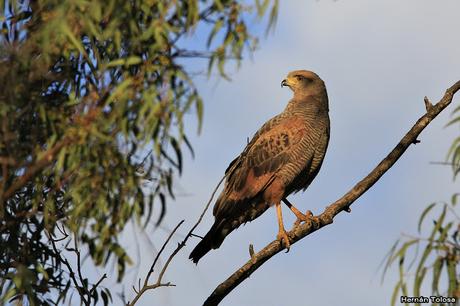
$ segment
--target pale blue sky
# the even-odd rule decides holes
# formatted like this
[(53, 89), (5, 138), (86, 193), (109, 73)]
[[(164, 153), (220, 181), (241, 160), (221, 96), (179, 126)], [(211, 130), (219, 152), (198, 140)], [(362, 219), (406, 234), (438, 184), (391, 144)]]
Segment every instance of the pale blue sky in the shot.
[[(311, 209), (316, 215), (327, 205), (338, 198), (373, 168), (392, 148), (402, 136), (425, 111), (423, 100), (425, 95), (436, 102), (448, 87), (460, 78), (460, 42), (458, 38), (460, 2), (453, 0), (439, 1), (415, 0), (367, 1), (363, 0), (317, 1), (280, 1), (280, 10), (275, 32), (260, 42), (260, 48), (252, 58), (246, 56), (239, 70), (231, 74), (233, 81), (199, 78), (195, 79), (205, 102), (205, 115), (202, 135), (191, 138), (196, 154), (196, 159), (186, 158), (183, 176), (176, 191), (183, 195), (169, 203), (165, 226), (172, 228), (184, 217), (186, 223), (180, 232), (185, 233), (195, 221), (229, 162), (243, 149), (246, 141), (266, 120), (280, 112), (291, 97), (291, 91), (278, 85), (290, 70), (305, 69), (316, 71), (326, 83), (330, 99), (331, 140), (322, 171), (308, 190), (290, 198), (301, 210)], [(340, 214), (334, 223), (294, 245), (288, 254), (282, 253), (274, 257), (229, 295), (220, 305), (262, 305), (266, 306), (309, 305), (331, 306), (338, 305), (366, 306), (371, 305), (388, 305), (397, 276), (395, 267), (381, 286), (379, 264), (401, 232), (415, 233), (418, 217), (426, 205), (436, 200), (448, 200), (456, 190), (449, 167), (430, 165), (429, 161), (442, 161), (458, 128), (445, 128), (452, 106), (436, 119), (420, 137), (421, 143), (411, 147), (396, 165), (370, 190), (353, 205), (351, 214)], [(196, 267), (187, 257), (198, 240), (192, 238), (171, 265), (164, 278), (178, 287), (160, 289), (145, 294), (138, 305), (200, 305), (216, 286), (249, 259), (248, 246), (251, 242), (257, 251), (277, 236), (275, 210), (271, 209), (255, 221), (240, 228), (228, 236), (221, 248), (207, 254)], [(166, 235), (164, 230), (150, 230), (138, 236), (142, 257), (139, 273), (142, 278)], [(214, 221), (210, 210), (197, 231), (203, 235)], [(124, 281), (128, 297), (136, 276), (132, 271)], [(295, 219), (285, 210), (286, 223), (290, 225)], [(147, 234), (157, 245), (151, 246), (146, 239)], [(190, 115), (191, 129), (196, 128)], [(134, 246), (133, 259), (137, 260)], [(454, 103), (460, 103), (458, 96)]]

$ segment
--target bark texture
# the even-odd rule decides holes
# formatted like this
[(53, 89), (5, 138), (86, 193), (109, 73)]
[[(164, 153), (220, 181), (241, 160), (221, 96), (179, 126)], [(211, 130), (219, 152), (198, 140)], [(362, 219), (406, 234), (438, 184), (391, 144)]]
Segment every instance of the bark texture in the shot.
[[(378, 181), (384, 173), (388, 171), (404, 153), (411, 144), (415, 144), (419, 142), (417, 138), (433, 119), (450, 104), (456, 92), (460, 90), (460, 80), (448, 89), (439, 102), (433, 105), (425, 98), (426, 113), (421, 117), (417, 121), (413, 126), (393, 149), (367, 176), (360, 181), (350, 190), (338, 200), (326, 207), (323, 213), (314, 218), (318, 221), (316, 222), (307, 222), (294, 227), (288, 234), (292, 244), (293, 244), (314, 232), (332, 223), (335, 216), (343, 211), (350, 212), (350, 207), (355, 201)], [(204, 306), (218, 305), (229, 293), (267, 261), (285, 248), (277, 239), (269, 244), (256, 254), (252, 255), (249, 260), (216, 288), (204, 303)]]

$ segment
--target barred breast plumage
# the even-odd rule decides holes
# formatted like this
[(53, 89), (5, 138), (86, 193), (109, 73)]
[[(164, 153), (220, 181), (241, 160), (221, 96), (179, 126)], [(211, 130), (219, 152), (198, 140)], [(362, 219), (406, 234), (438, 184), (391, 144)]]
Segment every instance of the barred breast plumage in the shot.
[(269, 120), (259, 129), (243, 151), (227, 168), (224, 188), (216, 202), (213, 211), (215, 222), (203, 239), (190, 254), (190, 258), (196, 263), (210, 250), (218, 248), (229, 233), (241, 225), (258, 217), (272, 205), (276, 205), (279, 225), (278, 239), (283, 240), (288, 249), (290, 244), (283, 225), (280, 204), (284, 199), (292, 211), (300, 218), (305, 217), (285, 199), (291, 193), (306, 189), (317, 175), (322, 164), (329, 141), (330, 129), (328, 111), (328, 98), (324, 83), (314, 72), (299, 70), (288, 74), (282, 85), (289, 86), (294, 93), (294, 97), (290, 101), (283, 112)]

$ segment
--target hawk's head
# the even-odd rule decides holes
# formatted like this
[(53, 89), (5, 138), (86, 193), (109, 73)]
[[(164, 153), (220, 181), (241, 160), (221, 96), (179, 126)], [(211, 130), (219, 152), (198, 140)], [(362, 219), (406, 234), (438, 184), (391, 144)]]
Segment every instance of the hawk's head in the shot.
[(297, 92), (304, 92), (310, 94), (315, 94), (323, 91), (325, 87), (324, 83), (318, 75), (311, 71), (303, 70), (297, 70), (289, 73), (285, 79), (281, 83), (281, 87), (288, 86), (292, 91)]

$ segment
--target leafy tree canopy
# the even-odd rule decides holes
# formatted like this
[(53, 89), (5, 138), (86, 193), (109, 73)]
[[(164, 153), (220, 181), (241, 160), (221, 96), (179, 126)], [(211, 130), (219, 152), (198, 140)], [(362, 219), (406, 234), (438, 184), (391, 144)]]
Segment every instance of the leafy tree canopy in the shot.
[[(203, 114), (203, 104), (190, 73), (181, 63), (181, 59), (195, 57), (207, 59), (208, 73), (216, 69), (225, 78), (225, 64), (230, 57), (238, 62), (245, 50), (254, 48), (257, 40), (249, 31), (247, 22), (255, 17), (261, 18), (269, 12), (269, 25), (276, 17), (277, 1), (256, 1), (250, 4), (237, 1), (216, 0), (212, 1), (120, 0), (89, 1), (83, 0), (50, 0), (2, 1), (0, 15), (1, 30), (0, 45), (0, 277), (1, 304), (13, 298), (26, 298), (31, 305), (62, 303), (72, 285), (68, 263), (57, 244), (59, 239), (72, 236), (89, 250), (89, 254), (97, 265), (104, 265), (112, 257), (118, 262), (118, 279), (122, 279), (126, 264), (131, 261), (118, 241), (118, 235), (129, 220), (150, 222), (154, 200), (158, 199), (163, 207), (155, 222), (160, 222), (165, 210), (166, 197), (173, 197), (173, 176), (182, 171), (182, 148), (191, 146), (187, 139), (184, 119), (185, 113), (194, 112), (200, 127)], [(206, 40), (194, 42), (194, 50), (182, 42), (201, 25), (206, 29)], [(98, 293), (86, 280), (78, 290), (96, 298)], [(110, 292), (104, 291), (99, 294), (107, 305)]]

